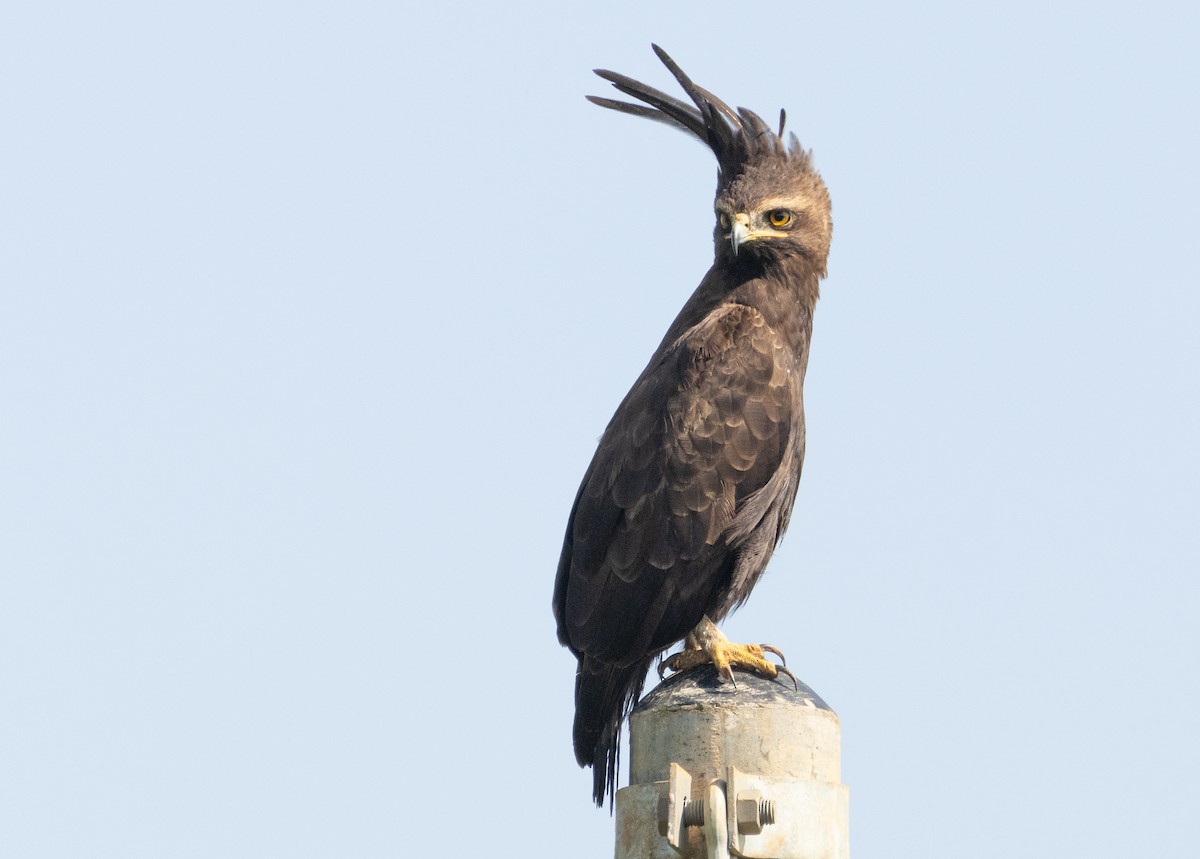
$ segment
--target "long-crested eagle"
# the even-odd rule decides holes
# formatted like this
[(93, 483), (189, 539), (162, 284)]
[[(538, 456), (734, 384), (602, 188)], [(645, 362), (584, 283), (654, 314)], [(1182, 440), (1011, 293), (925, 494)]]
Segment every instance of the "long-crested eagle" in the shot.
[(593, 796), (599, 806), (614, 793), (621, 724), (638, 699), (650, 664), (683, 638), (685, 649), (660, 663), (660, 673), (710, 662), (730, 681), (733, 666), (775, 677), (783, 669), (764, 657), (770, 646), (732, 644), (713, 625), (747, 599), (789, 523), (805, 450), (803, 385), (819, 281), (825, 274), (832, 229), (830, 199), (823, 181), (793, 133), (785, 141), (783, 111), (776, 131), (750, 109), (734, 109), (692, 81), (663, 50), (653, 49), (689, 97), (691, 104), (612, 71), (595, 70), (599, 76), (644, 105), (588, 96), (596, 105), (673, 125), (709, 145), (718, 160), (713, 265), (680, 312), (610, 421), (581, 483), (566, 529), (553, 598), (559, 640), (577, 657), (573, 742), (579, 765), (594, 767)]

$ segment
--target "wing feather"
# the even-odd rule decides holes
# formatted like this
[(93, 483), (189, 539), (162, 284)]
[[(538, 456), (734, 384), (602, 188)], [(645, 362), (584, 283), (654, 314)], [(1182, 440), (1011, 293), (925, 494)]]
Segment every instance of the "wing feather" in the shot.
[(765, 512), (762, 494), (780, 481), (773, 479), (785, 463), (794, 409), (798, 408), (791, 383), (794, 357), (757, 309), (741, 304), (720, 305), (663, 350), (623, 401), (604, 434), (577, 498), (560, 562), (555, 598), (560, 637), (579, 656), (626, 665), (679, 641), (714, 605), (720, 592), (731, 585), (740, 546), (752, 531), (738, 516), (750, 504)]

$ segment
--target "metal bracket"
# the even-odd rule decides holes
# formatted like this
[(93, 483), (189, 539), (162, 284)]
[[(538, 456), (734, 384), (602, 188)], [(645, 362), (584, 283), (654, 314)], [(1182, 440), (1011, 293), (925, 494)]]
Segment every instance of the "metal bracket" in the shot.
[(745, 859), (836, 859), (849, 856), (844, 831), (844, 822), (848, 817), (848, 789), (843, 785), (805, 779), (765, 776), (741, 772), (731, 765), (728, 769), (727, 794), (730, 799), (728, 813), (730, 821), (730, 853)]
[(726, 785), (720, 780), (711, 783), (707, 790), (704, 825), (705, 845), (707, 859), (730, 859), (730, 836), (733, 830), (728, 828), (728, 818), (726, 812)]
[(691, 775), (677, 763), (671, 763), (669, 777), (659, 796), (659, 832), (678, 855), (689, 855), (688, 827), (704, 827), (704, 854), (711, 859), (726, 859), (731, 856), (753, 859), (839, 859), (849, 855), (838, 821), (844, 820), (848, 807), (848, 791), (844, 786), (804, 779), (751, 775), (729, 766), (726, 779), (714, 780), (704, 787), (695, 784)]
[(684, 816), (685, 809), (691, 799), (692, 781), (691, 775), (679, 764), (672, 762), (670, 765), (666, 793), (660, 800), (659, 827), (660, 834), (666, 836), (671, 847), (682, 853), (687, 851), (687, 840)]

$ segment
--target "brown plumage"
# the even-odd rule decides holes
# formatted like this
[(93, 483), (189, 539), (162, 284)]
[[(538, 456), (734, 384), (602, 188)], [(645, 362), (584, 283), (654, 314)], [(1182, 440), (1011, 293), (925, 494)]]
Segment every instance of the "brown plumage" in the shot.
[(823, 182), (793, 134), (784, 141), (782, 111), (778, 133), (747, 108), (734, 110), (690, 80), (657, 45), (654, 49), (692, 101), (691, 105), (624, 76), (604, 70), (595, 72), (642, 105), (589, 96), (597, 105), (674, 125), (708, 144), (718, 159), (714, 263), (613, 415), (582, 481), (567, 526), (553, 597), (559, 639), (578, 659), (574, 748), (580, 766), (594, 766), (594, 799), (600, 806), (614, 791), (621, 722), (639, 698), (650, 663), (707, 619), (718, 622), (748, 597), (789, 522), (806, 446), (802, 393), (813, 313), (831, 239), (830, 200)]

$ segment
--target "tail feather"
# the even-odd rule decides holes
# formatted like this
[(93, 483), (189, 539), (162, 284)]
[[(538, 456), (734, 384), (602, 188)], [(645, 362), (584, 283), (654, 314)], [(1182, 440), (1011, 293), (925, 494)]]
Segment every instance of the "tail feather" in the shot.
[(621, 727), (640, 696), (653, 655), (628, 666), (616, 665), (582, 657), (577, 670), (575, 698), (576, 709), (573, 736), (576, 759), (581, 767), (591, 766), (593, 770), (593, 798), (598, 807), (603, 807), (607, 798), (611, 810), (616, 789)]

